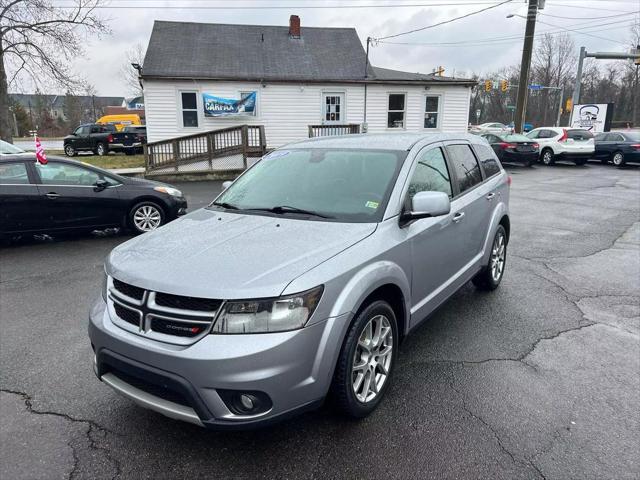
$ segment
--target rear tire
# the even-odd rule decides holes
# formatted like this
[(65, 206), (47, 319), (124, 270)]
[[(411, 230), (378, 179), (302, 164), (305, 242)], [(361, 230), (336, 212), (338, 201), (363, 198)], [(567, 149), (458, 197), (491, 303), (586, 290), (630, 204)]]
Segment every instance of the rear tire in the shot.
[(95, 152), (98, 156), (102, 156), (107, 155), (108, 151), (107, 148), (104, 143), (100, 142), (98, 142), (96, 146)]
[(64, 151), (66, 156), (71, 157), (77, 156), (76, 155), (77, 153), (74, 147), (68, 144), (64, 146)]
[(480, 290), (489, 291), (495, 290), (501, 282), (506, 265), (507, 243), (506, 231), (502, 225), (499, 225), (493, 240), (490, 255), (489, 262), (472, 280), (473, 284)]
[(545, 148), (541, 153), (541, 160), (543, 164), (549, 166), (554, 165), (555, 161), (554, 154), (552, 150), (548, 148)]
[(145, 233), (157, 229), (165, 223), (165, 214), (163, 208), (156, 203), (149, 201), (145, 201), (135, 205), (130, 211), (128, 217), (128, 224), (132, 231), (137, 234)]
[(382, 400), (389, 386), (398, 348), (398, 335), (397, 322), (394, 311), (386, 301), (378, 300), (372, 302), (360, 311), (347, 332), (340, 355), (337, 362), (332, 382), (330, 394), (335, 406), (341, 413), (354, 418), (363, 418), (375, 410)]
[(622, 152), (618, 151), (619, 152), (615, 152), (612, 156), (612, 162), (616, 167), (620, 168), (624, 167), (626, 163), (624, 158), (624, 154)]

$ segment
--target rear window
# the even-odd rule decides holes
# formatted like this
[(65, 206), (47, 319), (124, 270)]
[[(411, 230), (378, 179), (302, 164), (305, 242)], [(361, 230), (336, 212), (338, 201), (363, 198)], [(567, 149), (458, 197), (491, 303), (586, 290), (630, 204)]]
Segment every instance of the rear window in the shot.
[[(500, 165), (498, 161), (492, 148), (482, 145), (478, 145), (474, 145), (474, 146), (479, 158), (485, 173), (485, 176), (488, 178), (500, 172)], [(527, 137), (523, 137), (528, 141), (529, 140)]]
[(574, 130), (567, 130), (567, 137), (571, 139), (578, 140), (587, 140), (593, 138), (593, 134), (590, 132), (586, 130), (572, 129)]
[(530, 142), (531, 140), (530, 138), (524, 135), (516, 134), (510, 134), (512, 135), (507, 135), (503, 138), (508, 142)]
[(451, 161), (455, 170), (460, 194), (466, 191), (482, 181), (482, 177), (478, 163), (469, 145), (462, 144), (460, 145), (449, 145), (445, 148), (449, 154)]
[(26, 184), (30, 183), (28, 177), (26, 166), (24, 163), (20, 162), (21, 163), (0, 163), (0, 184)]

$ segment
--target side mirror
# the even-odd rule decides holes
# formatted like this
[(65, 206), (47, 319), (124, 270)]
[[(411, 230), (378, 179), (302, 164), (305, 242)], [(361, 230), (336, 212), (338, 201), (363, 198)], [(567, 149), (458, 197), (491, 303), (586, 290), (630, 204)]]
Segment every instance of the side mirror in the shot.
[(230, 187), (231, 186), (233, 182), (231, 181), (225, 181), (224, 183), (223, 181), (222, 187), (223, 191)]
[(444, 192), (428, 191), (423, 191), (415, 194), (412, 200), (411, 211), (405, 212), (401, 215), (401, 222), (404, 223), (419, 219), (447, 215), (450, 211), (450, 200), (448, 195)]
[(109, 184), (108, 182), (102, 179), (98, 179), (94, 184), (97, 190), (98, 192), (107, 188)]

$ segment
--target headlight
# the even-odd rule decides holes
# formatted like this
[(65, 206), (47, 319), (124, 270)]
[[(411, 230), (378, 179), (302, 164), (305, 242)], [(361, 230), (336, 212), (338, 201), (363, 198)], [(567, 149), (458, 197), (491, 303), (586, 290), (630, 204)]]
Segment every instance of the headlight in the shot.
[(298, 294), (272, 299), (261, 299), (242, 301), (231, 301), (226, 303), (212, 330), (212, 333), (221, 334), (261, 333), (287, 331), (302, 328), (313, 313), (320, 300), (323, 290), (323, 285)]
[(180, 197), (184, 196), (180, 190), (170, 187), (160, 186), (156, 186), (153, 190), (163, 193), (165, 193), (172, 196)]

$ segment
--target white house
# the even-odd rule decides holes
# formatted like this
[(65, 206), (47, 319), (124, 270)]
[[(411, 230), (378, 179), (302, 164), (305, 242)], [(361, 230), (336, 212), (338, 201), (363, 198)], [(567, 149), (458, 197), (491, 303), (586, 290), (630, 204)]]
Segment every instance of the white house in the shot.
[(300, 18), (293, 15), (289, 27), (271, 26), (192, 23), (155, 21), (141, 74), (144, 90), (148, 139), (152, 142), (241, 124), (264, 125), (268, 147), (274, 147), (309, 137), (309, 125), (330, 125), (360, 124), (367, 132), (410, 131), (466, 132), (471, 89), (475, 82), (471, 80), (397, 71), (371, 66), (354, 28), (300, 28)]

